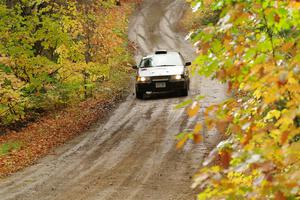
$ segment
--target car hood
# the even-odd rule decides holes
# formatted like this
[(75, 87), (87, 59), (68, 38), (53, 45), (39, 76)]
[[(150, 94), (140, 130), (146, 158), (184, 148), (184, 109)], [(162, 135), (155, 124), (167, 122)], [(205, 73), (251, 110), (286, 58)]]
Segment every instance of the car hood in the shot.
[(144, 77), (162, 76), (167, 76), (174, 75), (183, 74), (184, 70), (184, 67), (182, 66), (168, 66), (166, 67), (158, 67), (140, 68), (138, 71), (138, 75)]

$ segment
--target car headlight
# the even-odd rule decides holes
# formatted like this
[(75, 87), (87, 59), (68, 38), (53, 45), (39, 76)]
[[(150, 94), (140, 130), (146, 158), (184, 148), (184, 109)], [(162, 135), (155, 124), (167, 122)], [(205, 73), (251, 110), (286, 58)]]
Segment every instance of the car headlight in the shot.
[(140, 77), (140, 75), (137, 79), (138, 82), (149, 82), (150, 81), (150, 77)]
[(181, 80), (182, 79), (182, 75), (175, 75), (170, 78), (173, 80)]

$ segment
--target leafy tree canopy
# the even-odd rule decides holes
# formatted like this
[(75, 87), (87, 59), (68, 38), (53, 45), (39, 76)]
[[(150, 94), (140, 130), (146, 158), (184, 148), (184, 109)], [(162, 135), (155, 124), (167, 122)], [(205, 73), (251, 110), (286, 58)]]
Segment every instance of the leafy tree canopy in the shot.
[[(199, 54), (194, 63), (194, 70), (200, 74), (216, 78), (221, 81), (228, 84), (228, 92), (232, 95), (227, 101), (219, 105), (212, 106), (207, 109), (205, 115), (208, 128), (217, 127), (221, 133), (226, 135), (228, 139), (219, 144), (216, 153), (219, 160), (215, 163), (204, 162), (202, 168), (196, 178), (193, 186), (201, 188), (202, 192), (198, 195), (198, 199), (299, 199), (300, 193), (300, 105), (300, 2), (293, 0), (286, 1), (268, 0), (256, 0), (252, 1), (236, 0), (226, 0), (208, 1), (192, 0), (191, 2), (195, 12), (200, 12), (209, 6), (210, 10), (217, 11), (219, 19), (216, 23), (207, 24), (193, 30), (192, 39), (198, 47)], [(196, 110), (195, 106), (189, 110)]]
[[(21, 120), (29, 113), (34, 110), (46, 110), (61, 104), (67, 104), (93, 95), (95, 91), (99, 90), (100, 83), (112, 79), (115, 71), (124, 72), (124, 65), (131, 60), (126, 48), (127, 42), (126, 33), (127, 17), (130, 11), (130, 6), (117, 7), (119, 1), (111, 0), (76, 0), (61, 1), (57, 0), (0, 0), (0, 101), (0, 125), (7, 124)], [(124, 12), (115, 12), (120, 8)]]

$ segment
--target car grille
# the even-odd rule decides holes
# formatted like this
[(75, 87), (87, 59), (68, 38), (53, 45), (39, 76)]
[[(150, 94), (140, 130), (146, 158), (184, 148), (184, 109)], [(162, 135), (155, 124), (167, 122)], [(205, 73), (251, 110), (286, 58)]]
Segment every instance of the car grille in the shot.
[(156, 76), (158, 77), (153, 77), (150, 79), (154, 82), (169, 81), (170, 80), (170, 76)]

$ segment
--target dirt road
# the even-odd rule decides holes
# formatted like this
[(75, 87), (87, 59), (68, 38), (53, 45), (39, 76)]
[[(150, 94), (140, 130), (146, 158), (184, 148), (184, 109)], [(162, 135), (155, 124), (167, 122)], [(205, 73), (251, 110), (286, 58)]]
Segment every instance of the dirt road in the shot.
[[(35, 165), (6, 179), (0, 181), (0, 200), (7, 200), (119, 200), (158, 200), (193, 199), (193, 192), (190, 188), (192, 176), (203, 158), (218, 140), (218, 135), (213, 131), (206, 133), (205, 141), (199, 145), (194, 145), (190, 143), (181, 151), (175, 151), (175, 135), (185, 128), (191, 128), (196, 121), (202, 121), (202, 116), (191, 119), (187, 118), (184, 109), (174, 110), (174, 106), (185, 99), (183, 98), (157, 98), (145, 100), (136, 100), (134, 96), (130, 96), (108, 117), (86, 133), (58, 149), (52, 154), (41, 160)], [(186, 7), (184, 0), (146, 0), (132, 17), (130, 25), (130, 39), (138, 45), (137, 58), (156, 49), (172, 49), (181, 51), (188, 61), (195, 57), (193, 47), (183, 39), (183, 36), (176, 32), (176, 24), (181, 17)], [(224, 87), (216, 82), (203, 78), (196, 77), (192, 80), (190, 97), (201, 94), (207, 97), (202, 102), (202, 108), (220, 101), (225, 98)]]

